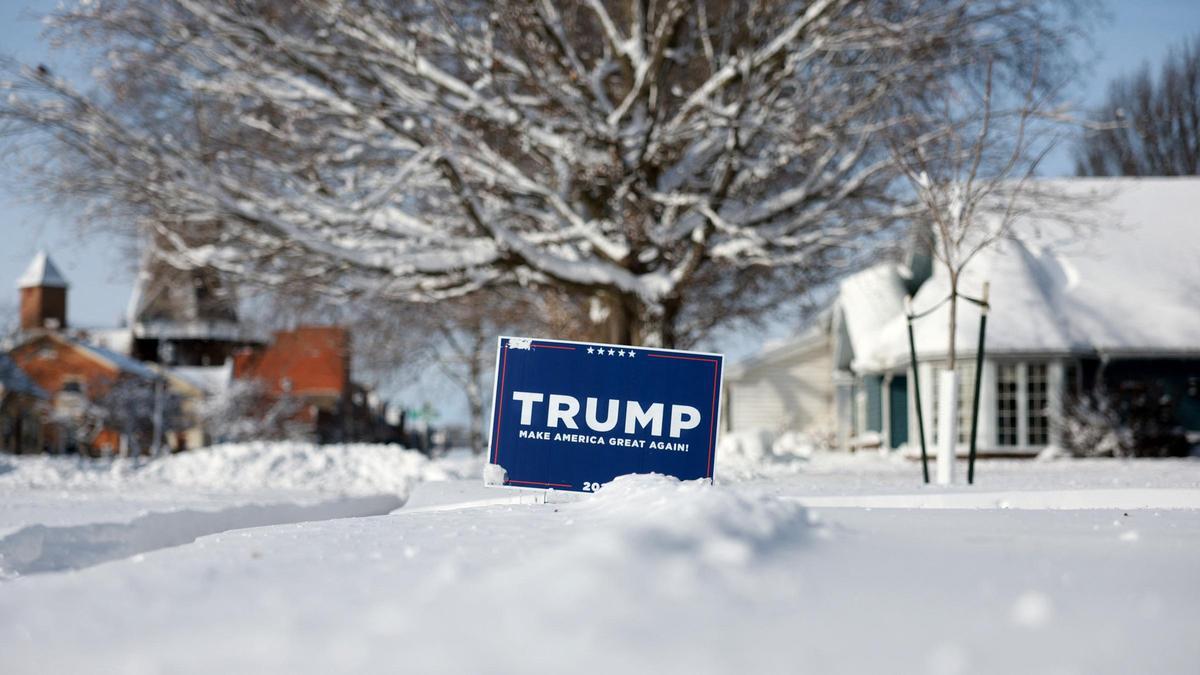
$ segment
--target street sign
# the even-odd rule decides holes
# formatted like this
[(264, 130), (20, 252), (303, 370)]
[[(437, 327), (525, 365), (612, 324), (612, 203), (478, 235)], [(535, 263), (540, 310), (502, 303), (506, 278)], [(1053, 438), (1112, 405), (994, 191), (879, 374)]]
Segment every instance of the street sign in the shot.
[(501, 337), (498, 344), (486, 485), (589, 492), (620, 475), (635, 473), (660, 473), (686, 480), (712, 478), (719, 421), (723, 357), (719, 354), (542, 339)]

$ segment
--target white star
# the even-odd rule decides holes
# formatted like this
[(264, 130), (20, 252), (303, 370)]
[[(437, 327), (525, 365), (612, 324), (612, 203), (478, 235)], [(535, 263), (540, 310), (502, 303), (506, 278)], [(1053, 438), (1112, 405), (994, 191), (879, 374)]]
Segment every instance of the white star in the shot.
[(618, 353), (619, 356), (624, 357), (626, 352), (624, 351), (626, 350), (620, 350)]
[(634, 358), (635, 353), (633, 350), (629, 350), (628, 353), (628, 357), (632, 358), (633, 356)]
[(593, 354), (594, 353), (594, 349), (593, 348), (589, 346), (587, 350), (588, 355), (589, 354)]
[(609, 355), (613, 355), (615, 354), (615, 350), (611, 349), (609, 349), (608, 352)]

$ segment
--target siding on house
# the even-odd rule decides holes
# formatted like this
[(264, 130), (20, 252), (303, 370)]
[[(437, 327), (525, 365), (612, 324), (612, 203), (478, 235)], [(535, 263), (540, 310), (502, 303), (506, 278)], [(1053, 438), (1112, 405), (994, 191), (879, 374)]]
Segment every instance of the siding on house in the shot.
[(729, 381), (727, 391), (726, 427), (731, 431), (745, 431), (764, 430), (773, 432), (794, 431), (825, 433), (833, 430), (835, 418), (833, 407), (834, 388), (832, 344), (827, 330), (796, 348), (789, 346), (786, 353), (768, 355), (747, 365), (743, 371)]

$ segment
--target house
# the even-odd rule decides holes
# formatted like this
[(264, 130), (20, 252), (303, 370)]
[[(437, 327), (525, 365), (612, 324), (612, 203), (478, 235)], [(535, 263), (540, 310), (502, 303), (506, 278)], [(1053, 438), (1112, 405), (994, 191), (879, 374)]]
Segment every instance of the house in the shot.
[(832, 337), (829, 330), (830, 314), (826, 312), (821, 315), (810, 329), (796, 339), (772, 346), (751, 358), (732, 365), (729, 369), (723, 403), (722, 420), (728, 430), (761, 430), (776, 434), (800, 430), (823, 437), (833, 434), (836, 428), (836, 411), (834, 405), (834, 378)]
[[(125, 327), (101, 330), (68, 329), (67, 315), (68, 282), (45, 252), (38, 254), (20, 279), (20, 326), (14, 343), (5, 358), (43, 394), (43, 409), (28, 400), (6, 402), (15, 430), (19, 413), (22, 452), (36, 445), (53, 452), (82, 452), (95, 455), (148, 451), (153, 447), (179, 451), (211, 443), (210, 435), (238, 426), (235, 436), (307, 438), (318, 442), (393, 441), (403, 436), (402, 424), (390, 423), (379, 397), (351, 377), (351, 340), (348, 330), (334, 326), (304, 326), (274, 333), (272, 341), (262, 340), (240, 326), (232, 292), (217, 276), (205, 271), (180, 271), (144, 258)], [(37, 410), (43, 412), (35, 443), (28, 428)]]
[(350, 336), (344, 328), (333, 326), (300, 326), (292, 330), (276, 331), (268, 346), (242, 350), (233, 358), (232, 377), (237, 380), (258, 382), (264, 388), (265, 404), (272, 407), (292, 407), (279, 420), (290, 429), (287, 435), (304, 435), (320, 442), (341, 442), (363, 438), (369, 432), (371, 414), (368, 410), (368, 391), (351, 381)]
[[(19, 368), (48, 400), (48, 410), (39, 423), (40, 450), (101, 455), (149, 450), (154, 438), (154, 423), (158, 423), (162, 432), (173, 410), (169, 404), (174, 399), (159, 389), (166, 383), (163, 374), (150, 365), (124, 354), (89, 341), (85, 331), (69, 331), (67, 317), (68, 282), (48, 255), (41, 251), (18, 280), (20, 303), (20, 321), (15, 343), (5, 357)], [(158, 400), (158, 420), (152, 418), (160, 392), (164, 397)]]
[[(119, 349), (137, 359), (177, 367), (200, 368), (208, 367), (219, 368), (237, 352), (262, 345), (263, 341), (239, 320), (235, 289), (214, 271), (209, 269), (177, 269), (158, 257), (148, 254), (143, 257), (127, 308), (126, 327), (121, 331)], [(114, 331), (108, 331), (108, 339), (117, 338)]]
[[(970, 263), (961, 282), (964, 293), (977, 295), (984, 281), (990, 282), (991, 290), (985, 357), (981, 371), (978, 446), (983, 455), (1031, 455), (1067, 442), (1065, 421), (1079, 402), (1099, 398), (1124, 421), (1177, 452), (1200, 440), (1200, 264), (1200, 178), (1105, 178), (1046, 180), (1046, 185), (1096, 205), (1085, 214), (1093, 226), (1080, 232), (1046, 216), (1025, 218), (1015, 226), (1018, 237), (997, 242)], [(882, 263), (844, 280), (828, 313), (826, 349), (834, 372), (810, 377), (777, 398), (786, 411), (770, 420), (787, 419), (791, 411), (785, 399), (803, 387), (826, 392), (828, 377), (834, 380), (833, 392), (822, 401), (835, 410), (838, 448), (877, 447), (913, 451), (919, 438), (903, 297), (912, 293), (914, 312), (933, 311), (913, 325), (925, 431), (931, 448), (936, 442), (937, 373), (945, 368), (949, 334), (948, 307), (933, 308), (949, 293), (947, 276), (941, 268), (914, 275), (919, 266), (912, 257), (905, 265)], [(965, 453), (970, 424), (979, 309), (960, 302), (956, 336), (961, 381), (958, 448)], [(758, 371), (789, 367), (789, 349), (777, 347), (751, 362)], [(727, 385), (734, 401), (747, 380), (735, 378)], [(794, 347), (820, 344), (809, 332), (796, 339)], [(825, 427), (805, 425), (797, 430), (822, 432)], [(815, 352), (807, 358), (819, 361), (826, 357)]]
[(49, 396), (6, 354), (0, 353), (0, 452), (17, 454), (42, 452), (44, 446), (42, 430), (45, 416), (48, 411)]
[(99, 455), (128, 451), (131, 445), (145, 449), (149, 448), (148, 434), (125, 423), (141, 404), (139, 395), (149, 399), (161, 377), (154, 370), (130, 358), (55, 331), (47, 331), (24, 336), (8, 355), (36, 384), (50, 396), (53, 424), (46, 427), (45, 446), (54, 452), (82, 452)]

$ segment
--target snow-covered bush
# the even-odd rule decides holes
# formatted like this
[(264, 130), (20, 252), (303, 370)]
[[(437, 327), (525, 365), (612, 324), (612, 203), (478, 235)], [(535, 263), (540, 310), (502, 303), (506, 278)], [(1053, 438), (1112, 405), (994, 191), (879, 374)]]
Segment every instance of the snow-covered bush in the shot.
[(800, 470), (816, 448), (828, 447), (818, 439), (809, 434), (788, 431), (778, 434), (765, 430), (722, 433), (718, 446), (716, 462), (716, 476), (722, 480), (744, 480), (758, 477), (794, 473)]
[(1128, 428), (1124, 427), (1116, 410), (1107, 396), (1094, 395), (1081, 397), (1068, 403), (1062, 424), (1063, 432), (1063, 449), (1073, 456), (1082, 457), (1120, 457), (1132, 454), (1133, 438)]
[(304, 431), (297, 430), (297, 425), (290, 423), (302, 409), (302, 403), (289, 395), (270, 396), (260, 381), (254, 380), (233, 380), (226, 389), (204, 400), (198, 410), (200, 421), (207, 437), (214, 443), (240, 442), (254, 440), (306, 440)]
[(1064, 450), (1076, 457), (1162, 457), (1185, 456), (1191, 453), (1191, 446), (1184, 431), (1164, 409), (1163, 402), (1142, 396), (1120, 401), (1102, 389), (1067, 402), (1062, 426)]

